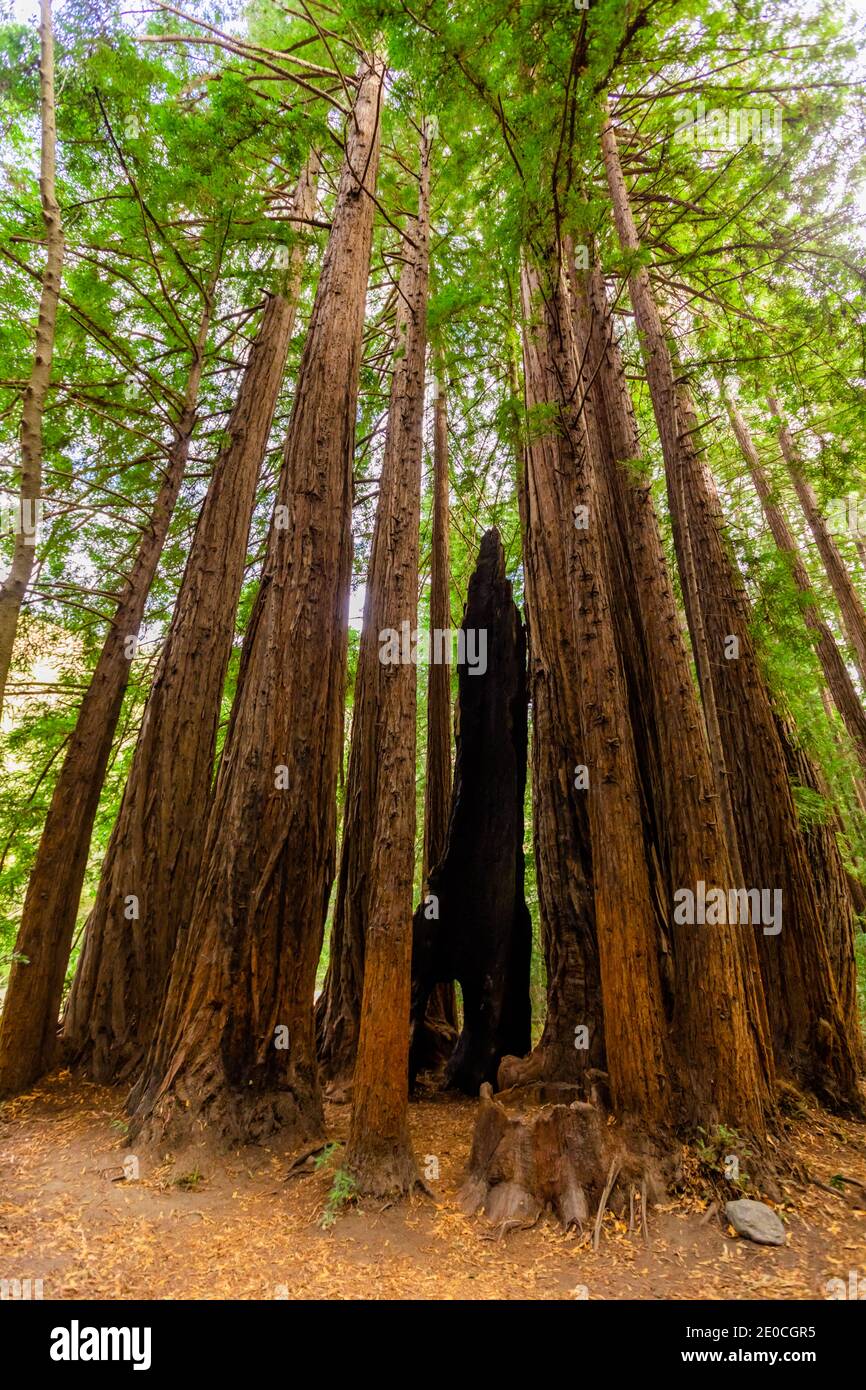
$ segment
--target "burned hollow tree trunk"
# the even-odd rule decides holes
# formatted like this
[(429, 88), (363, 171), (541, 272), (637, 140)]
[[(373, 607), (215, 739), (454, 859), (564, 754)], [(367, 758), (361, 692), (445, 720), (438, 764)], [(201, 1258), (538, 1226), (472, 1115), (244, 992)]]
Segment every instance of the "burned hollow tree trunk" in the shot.
[(530, 1044), (529, 973), (532, 928), (524, 897), (523, 815), (527, 743), (527, 711), (524, 631), (505, 572), (505, 558), (498, 531), (492, 528), (482, 539), (477, 566), (471, 578), (461, 631), (466, 660), (459, 662), (456, 758), (447, 841), (444, 854), (430, 873), (426, 898), (416, 910), (413, 925), (412, 1003), (412, 1071), (417, 1065), (417, 1046), (430, 992), (437, 983), (459, 981), (463, 997), (463, 1028), (446, 1069), (447, 1083), (476, 1096), (482, 1083), (495, 1081), (499, 1060), (508, 1053), (525, 1054)]

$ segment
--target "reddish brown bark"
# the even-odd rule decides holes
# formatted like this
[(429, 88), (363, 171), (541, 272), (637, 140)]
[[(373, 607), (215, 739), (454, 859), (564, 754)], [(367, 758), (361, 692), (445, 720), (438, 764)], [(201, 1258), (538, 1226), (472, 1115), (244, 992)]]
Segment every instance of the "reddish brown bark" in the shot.
[(321, 1078), (336, 1096), (345, 1095), (353, 1077), (360, 1024), (370, 883), (369, 875), (374, 847), (374, 817), (380, 768), (377, 742), (386, 669), (380, 661), (380, 635), (388, 626), (384, 613), (392, 601), (388, 588), (394, 581), (394, 557), (391, 550), (395, 538), (394, 501), (406, 484), (403, 473), (408, 461), (392, 443), (393, 431), (401, 429), (406, 393), (417, 385), (407, 377), (404, 350), (409, 339), (409, 319), (418, 271), (411, 245), (401, 276), (396, 301), (396, 347), (388, 431), (382, 465), (356, 673), (341, 852), (331, 932), (329, 967), (315, 1013)]
[[(269, 296), (227, 427), (227, 441), (216, 463), (194, 536), (172, 620), (149, 693), (138, 741), (66, 1009), (63, 1038), (65, 1057), (103, 1084), (128, 1075), (141, 1063), (154, 1032), (178, 932), (186, 929), (206, 831), (222, 692), (232, 644), (257, 483), (283, 375), (294, 320), (304, 248), (296, 244), (286, 293)], [(315, 176), (310, 168), (298, 189), (297, 212), (311, 218), (315, 200)], [(134, 895), (134, 916), (129, 917), (129, 895)]]
[(840, 819), (833, 805), (829, 788), (820, 770), (798, 740), (795, 730), (780, 720), (780, 733), (792, 782), (820, 796), (824, 802), (824, 813), (813, 815), (803, 827), (803, 836), (826, 926), (828, 951), (847, 1031), (858, 1066), (862, 1069), (863, 1047), (857, 992), (857, 973), (855, 951), (856, 924), (854, 915), (857, 885), (846, 872), (839, 847), (838, 838), (842, 831)]
[[(582, 740), (575, 678), (577, 651), (569, 583), (568, 535), (575, 503), (560, 471), (556, 438), (536, 416), (548, 404), (550, 370), (546, 328), (539, 320), (540, 280), (537, 269), (525, 262), (521, 271), (521, 288), (524, 385), (528, 422), (521, 501), (532, 730), (531, 761), (534, 845), (543, 947), (547, 972), (547, 1009), (543, 1034), (532, 1054), (521, 1063), (506, 1062), (499, 1076), (502, 1086), (533, 1079), (578, 1081), (589, 1067), (603, 1067), (605, 1058), (598, 952), (595, 934), (587, 794), (575, 786)], [(587, 1028), (587, 1047), (575, 1046), (577, 1028)]]
[[(713, 693), (745, 884), (740, 886), (782, 893), (784, 924), (780, 933), (768, 935), (759, 927), (757, 939), (777, 1067), (836, 1104), (858, 1106), (855, 1048), (847, 1035), (827, 949), (827, 937), (797, 816), (770, 697), (750, 631), (748, 606), (739, 573), (727, 548), (716, 495), (698, 453), (698, 425), (687, 389), (676, 381), (672, 360), (645, 268), (630, 275), (629, 286), (666, 467), (668, 496), (681, 575), (694, 567), (695, 584), (684, 583), (684, 596), (705, 706), (709, 690)], [(605, 121), (602, 144), (617, 231), (624, 251), (635, 252), (640, 246), (622, 173), (612, 123)]]
[(20, 434), (21, 455), (20, 512), (9, 573), (0, 585), (0, 708), (1, 712), (23, 598), (31, 579), (36, 553), (36, 510), (42, 488), (43, 414), (50, 383), (64, 254), (64, 237), (60, 209), (56, 193), (56, 128), (54, 51), (51, 0), (40, 0), (40, 66), (41, 144), (39, 185), (45, 233), (46, 258), (42, 274), (35, 349), (29, 380), (24, 393)]
[[(424, 839), (422, 880), (426, 885), (431, 870), (440, 862), (445, 850), (448, 828), (452, 780), (451, 749), (451, 674), (449, 664), (431, 661), (428, 668), (425, 779)], [(432, 652), (436, 632), (450, 631), (449, 487), (447, 402), (444, 362), (441, 350), (434, 358), (433, 437), (433, 501), (430, 594), (430, 638)], [(454, 985), (443, 983), (435, 987), (428, 1004), (425, 1025), (425, 1041), (419, 1052), (421, 1066), (435, 1067), (447, 1058), (456, 1040), (457, 1011)]]
[(383, 631), (399, 632), (406, 621), (413, 632), (417, 623), (420, 509), (429, 240), (429, 141), (425, 129), (421, 144), (419, 215), (411, 230), (414, 244), (401, 279), (399, 323), (382, 472), (387, 488), (380, 484), (381, 527), (377, 527), (382, 552), (375, 597), (370, 606), (371, 639), (375, 646), (376, 703), (378, 710), (371, 748), (375, 772), (372, 800), (362, 811), (372, 834), (364, 906), (364, 981), (346, 1165), (363, 1193), (405, 1193), (418, 1181), (408, 1128), (408, 1067), (415, 825), (416, 666), (410, 661), (383, 663), (379, 646)]
[[(444, 663), (431, 661), (428, 669), (424, 847), (424, 879), (442, 857), (447, 835), (451, 788), (451, 709), (450, 666)], [(442, 357), (436, 361), (433, 434), (433, 503), (430, 594), (430, 623), (431, 651), (435, 632), (450, 630), (449, 498), (447, 402)]]
[(346, 123), (346, 157), (298, 377), (264, 572), (244, 644), (238, 688), (223, 752), (186, 942), (176, 950), (167, 994), (153, 1046), (131, 1100), (133, 1133), (172, 1133), (181, 1143), (194, 1135), (245, 1142), (285, 1125), (288, 1143), (321, 1134), (323, 1121), (314, 1043), (313, 992), (335, 855), (335, 796), (341, 748), (351, 560), (352, 459), (362, 332), (370, 253), (384, 75), (379, 63), (363, 62), (353, 116)]
[(673, 947), (672, 1019), (680, 1080), (682, 1114), (687, 1122), (708, 1128), (720, 1122), (760, 1134), (771, 1099), (773, 1066), (754, 938), (735, 925), (707, 928), (677, 923), (671, 909), (676, 889), (701, 882), (727, 888), (734, 880), (700, 707), (695, 690), (649, 483), (635, 467), (641, 450), (600, 269), (594, 268), (585, 291), (579, 276), (575, 281), (579, 350), (588, 342), (586, 374), (590, 382), (586, 417), (599, 457), (606, 488), (605, 536), (620, 543), (621, 554), (612, 554), (608, 566), (619, 581), (613, 592), (618, 611), (633, 603), (632, 624), (619, 623), (620, 644), (632, 693), (632, 706), (643, 704), (651, 736), (645, 739), (641, 754), (649, 765), (648, 794), (653, 803), (651, 821), (666, 901), (665, 926)]
[(801, 506), (814, 538), (829, 581), (840, 609), (843, 624), (850, 642), (861, 680), (866, 688), (866, 611), (837, 546), (820, 511), (815, 494), (806, 476), (788, 424), (775, 397), (770, 395), (768, 402), (771, 412), (778, 422), (779, 443)]
[(829, 626), (821, 613), (817, 598), (781, 505), (775, 498), (755, 445), (742, 414), (736, 404), (726, 396), (725, 400), (732, 427), (741, 451), (746, 461), (767, 522), (777, 547), (788, 559), (794, 584), (804, 598), (803, 617), (814, 637), (815, 649), (834, 702), (849, 734), (862, 767), (866, 770), (866, 713)]
[[(694, 566), (695, 585), (684, 582), (684, 596), (703, 698), (712, 690), (745, 883), (738, 886), (783, 894), (784, 928), (776, 935), (757, 929), (760, 963), (777, 1067), (837, 1105), (858, 1105), (855, 1044), (847, 1034), (827, 949), (827, 936), (798, 820), (770, 696), (749, 627), (749, 609), (739, 571), (728, 551), (716, 493), (698, 452), (698, 425), (687, 389), (677, 379), (646, 269), (640, 268), (628, 282), (666, 467), (667, 490), (681, 575)], [(612, 125), (607, 119), (602, 135), (602, 146), (617, 232), (624, 250), (635, 253), (640, 248)]]
[(96, 812), (130, 671), (130, 663), (147, 600), (186, 468), (211, 311), (211, 290), (204, 305), (183, 404), (148, 528), (140, 543), (78, 716), (55, 787), (27, 890), (15, 951), (25, 958), (12, 966), (0, 1033), (0, 1094), (11, 1094), (26, 1087), (53, 1064), (57, 1051), (58, 1014)]
[(574, 607), (575, 670), (581, 738), (578, 762), (587, 768), (595, 919), (603, 1002), (607, 1064), (613, 1105), (619, 1113), (664, 1125), (672, 1115), (665, 1018), (657, 947), (655, 914), (646, 859), (634, 741), (615, 631), (604, 548), (601, 485), (580, 402), (585, 388), (573, 333), (573, 308), (566, 268), (552, 259), (542, 285), (547, 374), (545, 399), (557, 409), (556, 459), (573, 511), (568, 587)]

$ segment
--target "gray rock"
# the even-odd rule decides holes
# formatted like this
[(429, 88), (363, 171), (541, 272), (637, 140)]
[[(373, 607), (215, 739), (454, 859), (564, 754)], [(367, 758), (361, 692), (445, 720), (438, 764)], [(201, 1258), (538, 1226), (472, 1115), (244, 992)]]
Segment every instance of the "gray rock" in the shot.
[(779, 1246), (784, 1245), (786, 1238), (785, 1229), (782, 1222), (776, 1213), (764, 1203), (747, 1199), (740, 1199), (726, 1203), (725, 1215), (738, 1234), (760, 1244)]

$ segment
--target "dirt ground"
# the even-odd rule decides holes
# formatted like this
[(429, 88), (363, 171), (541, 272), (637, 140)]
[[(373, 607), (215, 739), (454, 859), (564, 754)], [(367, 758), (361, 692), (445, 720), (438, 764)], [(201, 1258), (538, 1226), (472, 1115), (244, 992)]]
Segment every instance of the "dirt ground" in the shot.
[[(563, 1234), (549, 1218), (501, 1237), (483, 1218), (465, 1218), (455, 1201), (470, 1148), (475, 1103), (441, 1096), (412, 1103), (411, 1122), (416, 1152), (430, 1173), (432, 1194), (393, 1206), (367, 1201), (329, 1212), (328, 1197), (340, 1159), (338, 1149), (317, 1169), (308, 1167), (286, 1180), (291, 1161), (277, 1147), (252, 1149), (216, 1160), (139, 1155), (139, 1180), (126, 1181), (123, 1093), (73, 1081), (64, 1073), (0, 1110), (0, 1278), (42, 1279), (44, 1299), (274, 1299), (786, 1299), (827, 1298), (826, 1281), (856, 1273), (866, 1290), (866, 1187), (846, 1186), (842, 1196), (813, 1184), (785, 1183), (786, 1203), (779, 1208), (789, 1234), (785, 1248), (760, 1247), (736, 1237), (699, 1195), (684, 1196), (650, 1212), (648, 1244), (608, 1212), (599, 1249), (592, 1251), (590, 1234)], [(866, 1127), (814, 1112), (791, 1123), (789, 1138), (799, 1161), (824, 1184), (838, 1174), (866, 1183)], [(345, 1137), (349, 1118), (346, 1106), (329, 1106), (329, 1133), (336, 1142)]]

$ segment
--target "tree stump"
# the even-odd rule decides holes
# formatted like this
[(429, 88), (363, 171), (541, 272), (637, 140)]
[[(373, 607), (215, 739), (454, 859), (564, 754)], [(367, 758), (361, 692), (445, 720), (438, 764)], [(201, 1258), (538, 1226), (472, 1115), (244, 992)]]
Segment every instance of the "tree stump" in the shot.
[(586, 1100), (581, 1088), (567, 1083), (542, 1083), (510, 1089), (495, 1096), (489, 1084), (482, 1087), (467, 1177), (458, 1195), (461, 1208), (468, 1216), (481, 1211), (496, 1225), (532, 1223), (545, 1211), (551, 1211), (566, 1230), (574, 1226), (580, 1231), (602, 1214), (607, 1205), (623, 1211), (635, 1183), (655, 1199), (658, 1190), (642, 1159), (627, 1147), (622, 1130), (608, 1125), (608, 1113), (597, 1092), (595, 1100)]

